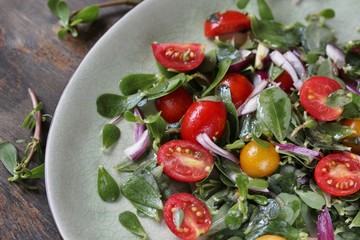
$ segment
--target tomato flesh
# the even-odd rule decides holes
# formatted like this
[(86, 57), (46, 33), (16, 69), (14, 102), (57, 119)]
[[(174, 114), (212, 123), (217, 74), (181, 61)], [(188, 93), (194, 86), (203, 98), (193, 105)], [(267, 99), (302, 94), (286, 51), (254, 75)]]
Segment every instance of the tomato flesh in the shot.
[(159, 112), (161, 111), (161, 116), (169, 123), (174, 123), (179, 121), (193, 102), (193, 99), (191, 95), (182, 87), (181, 87), (169, 94), (155, 100), (156, 107)]
[(360, 157), (354, 154), (345, 152), (347, 153), (336, 153), (328, 155), (321, 159), (318, 163), (315, 168), (314, 174), (315, 180), (319, 187), (325, 192), (333, 196), (346, 196), (355, 193), (360, 190)]
[(223, 13), (217, 12), (214, 13), (207, 18), (204, 25), (204, 35), (208, 37), (212, 37), (225, 34), (249, 30), (251, 27), (251, 23), (250, 19), (246, 14), (236, 11), (231, 11), (231, 10)]
[(309, 114), (316, 119), (322, 121), (331, 121), (335, 120), (340, 117), (343, 110), (343, 107), (332, 107), (325, 104), (329, 95), (330, 94), (337, 90), (342, 89), (341, 85), (333, 79), (321, 76), (315, 76), (305, 81), (300, 90), (300, 103)]
[(174, 179), (183, 182), (195, 182), (203, 179), (209, 175), (213, 167), (214, 162), (212, 154), (206, 149), (199, 144), (190, 141), (182, 140), (172, 140), (160, 146), (157, 155), (158, 164), (163, 166), (163, 170), (165, 174)]
[(230, 73), (226, 75), (225, 75), (223, 79), (221, 80), (220, 84), (227, 85), (230, 89), (231, 97), (234, 104), (236, 108), (240, 107), (246, 100), (249, 96), (253, 90), (254, 87), (246, 77), (240, 74), (236, 73)]
[(188, 43), (155, 43), (150, 46), (152, 46), (153, 54), (157, 62), (166, 68), (174, 70), (180, 72), (185, 72), (193, 70), (199, 66), (202, 62), (205, 56), (204, 49), (204, 44)]
[[(186, 240), (195, 240), (201, 235), (207, 232), (211, 225), (211, 216), (205, 204), (200, 200), (194, 196), (188, 193), (178, 193), (173, 195), (165, 202), (164, 211), (164, 218), (165, 222), (169, 228), (175, 235), (181, 239)], [(182, 223), (176, 223), (175, 217), (176, 211), (181, 211), (185, 214)], [(180, 224), (180, 226), (176, 225)]]
[(283, 90), (287, 93), (291, 93), (292, 92), (292, 88), (294, 88), (293, 81), (290, 75), (287, 71), (283, 71), (275, 80), (275, 82), (280, 83), (280, 88)]
[(208, 101), (199, 101), (193, 103), (189, 108), (183, 117), (180, 129), (180, 132), (182, 139), (191, 141), (196, 143), (196, 137), (201, 133), (205, 133), (212, 139), (217, 139), (221, 137), (224, 131), (226, 124), (226, 108), (224, 102)]

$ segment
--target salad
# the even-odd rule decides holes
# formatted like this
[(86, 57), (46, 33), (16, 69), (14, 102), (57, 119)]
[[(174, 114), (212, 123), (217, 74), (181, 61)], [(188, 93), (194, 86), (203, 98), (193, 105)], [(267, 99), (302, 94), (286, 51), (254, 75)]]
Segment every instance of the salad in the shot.
[[(258, 1), (260, 19), (239, 9), (212, 13), (204, 21), (204, 35), (213, 41), (214, 47), (198, 43), (154, 43), (150, 46), (159, 71), (155, 73), (135, 73), (122, 77), (119, 83), (120, 94), (104, 93), (97, 98), (97, 110), (100, 115), (114, 120), (104, 126), (102, 133), (104, 149), (109, 148), (120, 138), (120, 131), (115, 124), (119, 121), (129, 121), (134, 123), (135, 143), (124, 150), (128, 158), (115, 167), (127, 179), (119, 185), (103, 166), (99, 166), (98, 189), (100, 197), (107, 202), (116, 201), (121, 195), (129, 200), (134, 207), (134, 212), (126, 211), (119, 214), (119, 222), (134, 234), (145, 239), (147, 235), (141, 224), (141, 218), (149, 217), (166, 224), (174, 235), (181, 239), (257, 239), (261, 240), (282, 239), (360, 239), (360, 89), (360, 39), (337, 45), (333, 31), (326, 24), (326, 19), (334, 17), (334, 11), (330, 9), (311, 14), (302, 22), (287, 25), (277, 22), (265, 1)], [(245, 7), (247, 1), (239, 1), (239, 8)]]

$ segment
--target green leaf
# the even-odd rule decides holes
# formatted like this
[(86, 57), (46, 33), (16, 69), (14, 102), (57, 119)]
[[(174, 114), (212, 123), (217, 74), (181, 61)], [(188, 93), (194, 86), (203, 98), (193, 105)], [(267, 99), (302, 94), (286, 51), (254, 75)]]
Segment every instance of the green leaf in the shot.
[(180, 228), (183, 222), (184, 218), (184, 211), (182, 209), (178, 208), (176, 208), (174, 213), (173, 218), (175, 225), (178, 228)]
[(358, 118), (360, 115), (360, 95), (353, 93), (351, 93), (352, 97), (352, 102), (344, 106), (344, 109), (341, 116), (345, 118)]
[(114, 117), (122, 115), (124, 112), (133, 108), (141, 101), (144, 96), (143, 93), (136, 93), (132, 95), (127, 96), (123, 96), (115, 94), (107, 93), (109, 94), (104, 94), (99, 96), (96, 102), (97, 108), (98, 113), (102, 116), (111, 118)]
[(146, 206), (161, 210), (163, 208), (163, 204), (161, 200), (161, 195), (146, 181), (142, 178), (138, 177), (140, 176), (133, 175), (124, 182), (121, 187), (121, 191), (124, 196), (131, 201)]
[(244, 174), (238, 174), (235, 179), (237, 187), (239, 191), (239, 196), (241, 200), (245, 200), (247, 197), (248, 193), (249, 177)]
[(291, 102), (288, 96), (284, 91), (277, 87), (273, 87), (264, 90), (260, 93), (258, 101), (257, 112), (259, 118), (269, 129), (274, 135), (279, 142), (282, 142), (287, 134), (291, 119)]
[(336, 39), (333, 31), (325, 26), (314, 22), (306, 26), (302, 32), (302, 39), (303, 45), (307, 51), (307, 52), (323, 54), (325, 53), (326, 45), (329, 43), (335, 42)]
[(64, 39), (66, 36), (68, 32), (68, 30), (64, 28), (62, 28), (57, 32), (57, 36), (61, 39)]
[(15, 146), (12, 143), (8, 142), (0, 142), (0, 159), (3, 164), (10, 174), (14, 174), (14, 170), (17, 165), (18, 157), (17, 150)]
[(107, 171), (101, 164), (98, 169), (98, 176), (97, 183), (98, 193), (102, 200), (106, 202), (114, 202), (119, 198), (120, 194), (120, 190), (119, 186), (115, 180)]
[(326, 101), (326, 105), (332, 107), (342, 107), (352, 102), (352, 96), (351, 92), (348, 92), (342, 89), (336, 91), (331, 93), (328, 97)]
[(155, 74), (131, 74), (122, 78), (119, 82), (119, 88), (122, 94), (127, 95), (131, 95), (136, 93), (140, 90), (144, 90), (148, 89), (159, 80)]
[(349, 226), (350, 228), (355, 227), (360, 227), (360, 211), (358, 211), (358, 212), (354, 218)]
[(147, 90), (146, 92), (149, 100), (153, 100), (159, 98), (168, 94), (174, 91), (187, 81), (189, 76), (186, 75), (182, 73), (180, 73), (169, 79), (161, 83), (154, 87)]
[(82, 20), (83, 23), (90, 23), (94, 21), (97, 17), (100, 9), (100, 7), (96, 5), (91, 5), (82, 9), (76, 14), (72, 20)]
[(164, 134), (166, 130), (167, 126), (167, 122), (159, 115), (158, 114), (157, 117), (148, 123), (146, 125), (147, 128), (155, 140), (155, 141), (160, 142), (160, 141)]
[(30, 172), (24, 176), (21, 177), (23, 178), (30, 179), (43, 178), (45, 177), (44, 164), (42, 164), (30, 170)]
[(321, 210), (322, 208), (326, 203), (324, 197), (319, 194), (312, 191), (308, 191), (298, 190), (296, 189), (295, 191), (305, 204), (314, 209)]
[(203, 92), (202, 97), (203, 97), (209, 94), (219, 83), (223, 78), (227, 72), (231, 64), (231, 59), (226, 59), (222, 61), (219, 66), (219, 69), (215, 78), (211, 85)]
[(120, 129), (116, 126), (112, 124), (105, 124), (102, 130), (102, 143), (103, 149), (107, 149), (110, 147), (119, 140), (120, 136)]
[(119, 221), (123, 227), (124, 227), (129, 231), (134, 234), (140, 237), (142, 237), (142, 239), (146, 239), (147, 237), (147, 235), (141, 224), (139, 220), (135, 214), (129, 211), (125, 211), (125, 212), (120, 213), (119, 217)]
[(266, 180), (262, 179), (251, 179), (250, 178), (248, 187), (254, 189), (264, 189), (268, 187), (268, 182)]
[(281, 199), (280, 203), (281, 207), (280, 217), (279, 215), (279, 220), (283, 220), (287, 222), (291, 225), (293, 225), (293, 224), (300, 214), (301, 212), (302, 205), (301, 204), (301, 200), (295, 195), (286, 193), (282, 193), (277, 196)]
[(257, 0), (258, 10), (260, 16), (262, 20), (273, 20), (274, 18), (271, 10), (269, 6), (266, 2), (265, 0)]
[(58, 17), (59, 17), (58, 14), (57, 9), (57, 5), (59, 1), (60, 0), (48, 0), (48, 4), (47, 2), (48, 7), (53, 14)]
[(75, 19), (77, 20), (72, 20), (70, 24), (71, 27), (73, 27), (83, 22), (82, 19)]
[(231, 207), (227, 213), (225, 219), (225, 223), (227, 227), (231, 230), (236, 230), (241, 227), (243, 217), (239, 207), (239, 204), (237, 203)]
[(61, 0), (57, 3), (56, 7), (59, 19), (60, 24), (65, 27), (66, 26), (69, 24), (70, 10), (70, 9), (65, 1)]
[(319, 16), (321, 16), (327, 19), (330, 19), (335, 17), (335, 11), (332, 9), (325, 9), (319, 12)]
[(154, 208), (142, 205), (138, 203), (132, 202), (130, 203), (135, 207), (138, 212), (149, 217), (153, 218), (157, 221), (160, 221), (159, 210), (158, 210)]
[(288, 48), (297, 46), (300, 42), (300, 38), (297, 34), (295, 30), (287, 27), (281, 23), (275, 21), (269, 20), (260, 20), (253, 16), (251, 18), (251, 25), (252, 31), (256, 38), (269, 47), (277, 49)]
[(242, 9), (246, 8), (246, 7), (248, 4), (250, 0), (238, 0), (236, 5), (238, 5), (236, 6), (240, 9)]

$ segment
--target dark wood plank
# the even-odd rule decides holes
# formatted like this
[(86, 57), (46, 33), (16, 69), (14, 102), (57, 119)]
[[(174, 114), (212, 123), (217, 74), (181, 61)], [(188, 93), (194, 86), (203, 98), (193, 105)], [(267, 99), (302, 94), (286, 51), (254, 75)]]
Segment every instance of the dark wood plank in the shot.
[[(14, 142), (19, 139), (29, 140), (30, 135), (29, 131), (21, 127), (22, 120), (32, 108), (31, 101), (28, 94), (27, 89), (32, 88), (44, 104), (44, 112), (51, 115), (53, 114), (63, 90), (82, 59), (99, 38), (119, 19), (133, 7), (127, 6), (118, 6), (101, 10), (98, 20), (92, 24), (80, 27), (80, 36), (75, 39), (70, 37), (60, 41), (55, 34), (58, 27), (55, 17), (51, 15), (44, 0), (12, 0), (10, 1), (0, 1), (0, 137), (0, 141), (7, 141)], [(1, 164), (0, 169), (0, 239), (61, 239), (52, 217), (47, 201), (44, 180), (37, 180), (38, 191), (30, 191), (21, 186), (7, 182), (9, 174)], [(87, 5), (106, 1), (74, 0), (67, 0), (68, 4), (74, 9), (78, 9)], [(16, 144), (21, 157), (25, 144)], [(44, 129), (44, 140), (45, 142), (49, 124)]]

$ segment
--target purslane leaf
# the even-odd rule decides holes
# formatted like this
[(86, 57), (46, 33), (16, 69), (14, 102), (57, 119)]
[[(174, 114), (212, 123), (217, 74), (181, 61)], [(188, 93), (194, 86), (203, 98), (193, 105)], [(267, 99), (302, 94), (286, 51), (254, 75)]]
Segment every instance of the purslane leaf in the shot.
[(114, 202), (119, 198), (120, 194), (120, 188), (116, 181), (115, 180), (107, 171), (104, 167), (100, 165), (98, 169), (98, 176), (97, 183), (98, 193), (101, 199), (106, 202)]
[(77, 13), (72, 20), (83, 20), (80, 22), (86, 23), (90, 23), (94, 21), (97, 17), (100, 9), (99, 6), (95, 5), (91, 5), (84, 8)]
[(102, 130), (102, 145), (104, 149), (108, 149), (110, 147), (119, 140), (120, 136), (120, 129), (116, 126), (112, 124), (105, 124)]
[(239, 9), (243, 9), (246, 8), (246, 7), (248, 4), (250, 0), (238, 0), (237, 2), (237, 6)]
[(48, 7), (53, 14), (58, 17), (59, 17), (57, 9), (57, 5), (59, 1), (60, 0), (48, 0), (48, 4), (47, 2)]
[(267, 4), (265, 0), (257, 0), (258, 10), (259, 14), (261, 18), (261, 19), (266, 20), (273, 20), (274, 18), (271, 10), (268, 4)]
[(18, 158), (17, 150), (15, 146), (12, 143), (8, 142), (0, 142), (0, 159), (3, 164), (10, 174), (14, 174), (14, 170), (17, 164)]
[(140, 237), (142, 237), (142, 239), (146, 239), (147, 237), (147, 235), (140, 222), (138, 218), (135, 214), (130, 211), (126, 211), (119, 214), (119, 221), (123, 227), (124, 227), (129, 231), (134, 234)]
[(220, 63), (218, 72), (214, 80), (210, 86), (204, 91), (202, 95), (203, 97), (208, 95), (219, 83), (223, 78), (227, 72), (232, 62), (232, 60), (230, 59), (225, 59)]
[(66, 26), (68, 25), (69, 21), (70, 13), (70, 9), (65, 1), (59, 0), (56, 6), (57, 12), (59, 19), (60, 24), (65, 27)]
[(131, 95), (136, 93), (140, 90), (145, 90), (152, 86), (152, 85), (158, 81), (158, 79), (155, 74), (131, 74), (122, 78), (119, 82), (119, 88), (122, 94), (127, 95)]

